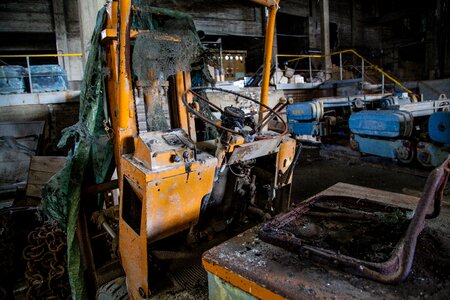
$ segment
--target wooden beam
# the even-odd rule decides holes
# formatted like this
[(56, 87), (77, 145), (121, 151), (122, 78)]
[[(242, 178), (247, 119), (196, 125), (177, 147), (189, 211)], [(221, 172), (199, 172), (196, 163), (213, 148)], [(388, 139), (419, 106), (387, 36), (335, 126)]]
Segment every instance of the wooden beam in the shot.
[(25, 0), (17, 1), (12, 2), (3, 0), (0, 4), (0, 12), (14, 12), (35, 13), (45, 13), (50, 14), (51, 10), (50, 0), (38, 1), (23, 1)]
[(118, 187), (118, 180), (116, 179), (111, 181), (94, 185), (83, 188), (82, 193), (84, 195), (91, 195), (107, 191), (115, 189), (119, 188)]
[(52, 17), (50, 13), (44, 13), (10, 12), (0, 11), (0, 32), (41, 32), (46, 33), (54, 31), (52, 24)]
[(26, 191), (26, 196), (31, 197), (42, 198), (42, 190), (43, 186), (47, 183), (52, 176), (63, 167), (67, 157), (53, 156), (33, 156), (31, 158), (30, 167), (28, 175)]

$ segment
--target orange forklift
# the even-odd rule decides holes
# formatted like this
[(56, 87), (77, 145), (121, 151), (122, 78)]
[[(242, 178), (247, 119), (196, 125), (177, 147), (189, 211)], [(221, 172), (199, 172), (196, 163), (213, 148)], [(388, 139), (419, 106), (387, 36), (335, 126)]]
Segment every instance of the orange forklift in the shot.
[[(260, 101), (213, 87), (191, 87), (190, 64), (195, 60), (199, 41), (190, 18), (167, 10), (157, 9), (129, 0), (119, 0), (108, 3), (106, 25), (101, 35), (107, 69), (106, 90), (120, 193), (119, 224), (119, 250), (121, 263), (125, 272), (128, 294), (131, 299), (145, 299), (151, 296), (152, 265), (149, 252), (153, 244), (176, 234), (185, 237), (184, 242), (194, 245), (216, 233), (241, 224), (251, 215), (266, 219), (289, 208), (293, 169), (299, 153), (296, 141), (288, 136), (286, 122), (281, 133), (267, 130), (267, 121), (276, 116), (283, 121), (279, 113), (286, 104), (281, 102), (272, 108), (268, 106), (268, 90), (270, 75), (275, 18), (279, 0), (252, 0), (268, 8), (269, 14), (266, 33), (264, 69)], [(206, 96), (208, 91), (230, 93), (258, 104), (260, 109), (257, 115), (232, 106), (223, 108), (209, 101)], [(212, 138), (199, 138), (201, 128), (208, 128), (217, 134)]]

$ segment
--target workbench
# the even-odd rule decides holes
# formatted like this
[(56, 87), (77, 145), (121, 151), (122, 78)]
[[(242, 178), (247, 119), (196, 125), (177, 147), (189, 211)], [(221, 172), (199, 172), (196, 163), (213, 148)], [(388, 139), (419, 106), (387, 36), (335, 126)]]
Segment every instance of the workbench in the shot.
[[(346, 299), (371, 299), (376, 298), (391, 299), (419, 297), (447, 298), (450, 293), (450, 212), (448, 204), (444, 202), (440, 217), (428, 221), (418, 241), (412, 272), (405, 281), (397, 285), (386, 285), (352, 275), (327, 266), (316, 263), (280, 248), (262, 241), (258, 237), (258, 231), (261, 226), (256, 226), (204, 253), (203, 258), (203, 265), (208, 272), (209, 299), (308, 299), (323, 298)], [(343, 183), (339, 183), (318, 194), (329, 195), (351, 196), (412, 209), (417, 205), (418, 197), (377, 190)]]

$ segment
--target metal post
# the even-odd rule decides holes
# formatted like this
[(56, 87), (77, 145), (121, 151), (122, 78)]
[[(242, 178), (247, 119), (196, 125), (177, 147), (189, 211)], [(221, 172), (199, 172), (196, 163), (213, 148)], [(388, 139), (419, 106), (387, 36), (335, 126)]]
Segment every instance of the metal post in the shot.
[[(264, 60), (263, 75), (261, 89), (261, 98), (260, 102), (264, 105), (268, 105), (268, 97), (269, 85), (271, 73), (272, 61), (273, 49), (273, 45), (275, 32), (276, 16), (278, 8), (277, 5), (269, 7), (269, 13), (266, 30), (265, 37)], [(260, 106), (259, 120), (261, 120), (264, 116), (263, 110), (263, 106)], [(276, 4), (278, 4), (279, 0), (275, 0)]]
[(311, 57), (308, 57), (309, 63), (309, 71), (310, 83), (312, 83), (312, 66)]
[(386, 93), (385, 92), (385, 77), (383, 72), (382, 74), (382, 94)]
[(339, 53), (340, 65), (340, 79), (342, 82), (343, 78), (342, 63), (342, 53)]
[[(119, 50), (118, 48), (119, 56), (119, 71), (118, 82), (119, 80), (118, 97), (119, 102), (118, 109), (118, 124), (119, 130), (125, 130), (130, 128), (130, 118), (131, 114), (129, 101), (131, 93), (130, 89), (131, 85), (131, 80), (129, 72), (129, 67), (127, 58), (130, 57), (126, 54), (130, 51), (129, 35), (129, 26), (131, 10), (131, 0), (123, 0), (119, 2), (119, 8), (120, 14), (118, 38)], [(123, 140), (120, 136), (119, 139), (118, 144), (123, 145)]]
[(30, 89), (30, 93), (33, 93), (32, 81), (31, 74), (30, 65), (29, 56), (26, 56), (27, 68), (28, 72), (28, 76)]
[(330, 29), (329, 24), (330, 20), (329, 11), (329, 0), (320, 0), (320, 16), (321, 26), (320, 30), (321, 40), (321, 48), (323, 56), (323, 61), (322, 68), (325, 69), (325, 80), (330, 80), (332, 73), (332, 63), (330, 53)]
[(220, 44), (219, 49), (219, 80), (217, 81), (222, 81), (222, 77), (223, 73), (222, 74), (223, 68), (223, 63), (222, 58), (223, 60), (222, 54), (223, 56), (222, 46), (222, 42), (220, 37), (219, 39)]
[(361, 76), (362, 82), (364, 82), (364, 74), (365, 72), (364, 59), (361, 59), (361, 72), (362, 78)]

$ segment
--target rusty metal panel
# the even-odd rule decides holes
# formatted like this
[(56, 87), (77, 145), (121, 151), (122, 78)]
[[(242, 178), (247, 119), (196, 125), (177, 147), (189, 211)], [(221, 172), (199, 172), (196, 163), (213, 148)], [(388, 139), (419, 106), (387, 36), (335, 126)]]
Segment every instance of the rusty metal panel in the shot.
[(235, 148), (228, 162), (230, 165), (239, 162), (245, 161), (278, 152), (282, 136), (279, 138), (265, 140), (261, 140), (254, 142), (241, 145)]
[(431, 172), (425, 185), (424, 192), (415, 210), (407, 210), (394, 205), (380, 204), (369, 200), (348, 196), (344, 197), (335, 195), (320, 195), (302, 203), (292, 211), (276, 218), (262, 227), (259, 236), (262, 240), (321, 263), (339, 268), (353, 274), (384, 283), (398, 283), (406, 279), (411, 270), (416, 248), (417, 239), (425, 225), (425, 219), (435, 218), (439, 215), (442, 196), (448, 180), (450, 157), (442, 165)]

